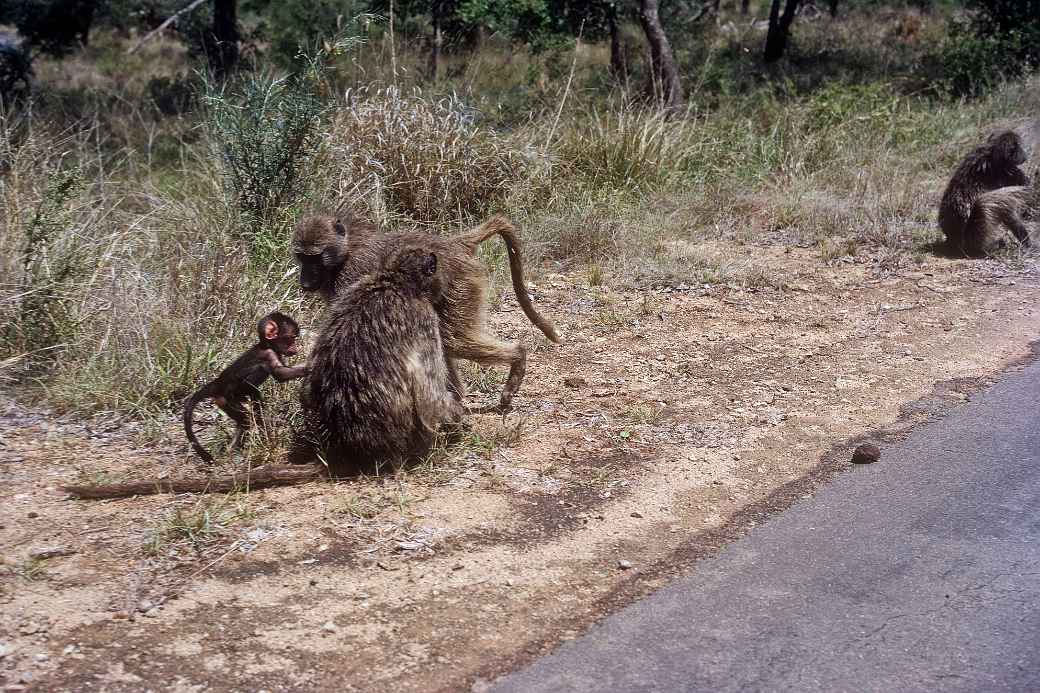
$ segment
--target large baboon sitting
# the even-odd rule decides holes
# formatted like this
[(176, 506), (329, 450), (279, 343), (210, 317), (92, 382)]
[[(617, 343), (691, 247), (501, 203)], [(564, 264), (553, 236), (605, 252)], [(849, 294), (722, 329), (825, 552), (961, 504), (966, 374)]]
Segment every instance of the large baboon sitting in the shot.
[(443, 291), (433, 306), (439, 317), (448, 373), (453, 391), (460, 401), (465, 394), (453, 359), (467, 359), (486, 365), (510, 365), (510, 372), (498, 405), (484, 410), (506, 411), (522, 381), (526, 366), (526, 350), (521, 343), (504, 343), (487, 332), (487, 304), (488, 282), (486, 269), (475, 256), (475, 247), (495, 234), (499, 235), (506, 243), (512, 281), (517, 300), (527, 317), (552, 341), (560, 342), (554, 326), (534, 309), (524, 283), (520, 243), (514, 226), (503, 217), (493, 217), (474, 229), (452, 237), (442, 237), (418, 231), (382, 233), (372, 225), (328, 215), (316, 215), (300, 219), (293, 233), (293, 250), (300, 269), (299, 279), (302, 290), (319, 292), (327, 302), (345, 291), (357, 279), (378, 267), (381, 261), (403, 247), (423, 247), (438, 257), (438, 279)]
[(315, 442), (332, 469), (347, 470), (377, 468), (384, 462), (395, 466), (426, 456), (442, 424), (459, 422), (464, 409), (450, 390), (437, 313), (432, 305), (442, 297), (437, 254), (429, 252), (424, 243), (416, 247), (402, 246), (389, 256), (378, 271), (362, 277), (334, 299), (309, 360), (310, 372), (304, 385), (303, 402)]
[(962, 252), (970, 254), (981, 254), (993, 249), (1003, 235), (1002, 228), (1006, 228), (1022, 243), (1029, 244), (1029, 234), (1023, 216), (1024, 205), (1028, 205), (1028, 187), (1031, 182), (1020, 166), (1028, 160), (1020, 136), (1012, 130), (1002, 130), (990, 135), (986, 142), (967, 155), (955, 171), (940, 202), (939, 213), (939, 224), (950, 245)]

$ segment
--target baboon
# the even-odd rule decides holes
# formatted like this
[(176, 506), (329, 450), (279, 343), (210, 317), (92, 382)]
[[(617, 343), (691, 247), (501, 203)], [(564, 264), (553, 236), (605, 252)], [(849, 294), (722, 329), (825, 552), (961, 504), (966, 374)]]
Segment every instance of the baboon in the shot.
[(282, 359), (298, 354), (296, 341), (300, 333), (298, 325), (291, 317), (279, 312), (272, 312), (261, 319), (257, 325), (258, 341), (215, 378), (206, 384), (186, 400), (183, 413), (183, 421), (187, 437), (193, 449), (207, 463), (213, 462), (213, 457), (198, 441), (193, 431), (192, 415), (197, 404), (209, 398), (236, 423), (236, 431), (232, 444), (233, 448), (240, 447), (253, 419), (262, 420), (262, 399), (259, 388), (270, 376), (281, 382), (302, 377), (307, 373), (307, 366), (287, 367)]
[(452, 391), (461, 403), (465, 394), (454, 360), (462, 358), (486, 365), (509, 365), (510, 371), (498, 405), (470, 410), (476, 412), (506, 412), (523, 379), (526, 366), (526, 350), (521, 343), (510, 344), (498, 340), (487, 332), (487, 271), (475, 256), (476, 246), (494, 235), (499, 235), (506, 244), (514, 293), (524, 313), (551, 341), (559, 343), (560, 339), (553, 325), (534, 309), (524, 283), (520, 243), (514, 226), (503, 217), (495, 216), (473, 229), (453, 237), (445, 238), (417, 231), (382, 233), (373, 225), (326, 215), (301, 218), (293, 232), (293, 251), (300, 268), (299, 282), (303, 291), (316, 291), (329, 303), (361, 276), (379, 266), (380, 260), (402, 247), (423, 247), (438, 257), (438, 281), (443, 291), (433, 304), (438, 316)]
[(976, 255), (990, 253), (1006, 245), (1008, 230), (1022, 246), (1030, 247), (1037, 228), (1034, 218), (1040, 206), (1035, 180), (1033, 185), (1004, 187), (983, 193), (975, 201), (964, 231), (964, 247), (966, 252)]
[[(1001, 130), (990, 135), (986, 142), (967, 155), (955, 171), (945, 191), (939, 206), (939, 224), (950, 245), (968, 253), (978, 253), (985, 245), (986, 238), (977, 235), (982, 227), (978, 224), (968, 225), (976, 203), (982, 194), (1014, 186), (1029, 186), (1030, 180), (1020, 167), (1027, 159), (1020, 136), (1012, 130)], [(992, 196), (986, 199), (992, 203)]]
[(459, 422), (464, 409), (450, 389), (450, 379), (441, 338), (440, 321), (434, 306), (445, 288), (439, 259), (424, 240), (414, 245), (402, 241), (376, 272), (369, 273), (334, 298), (310, 358), (311, 371), (304, 384), (303, 400), (308, 422), (331, 469), (375, 467), (387, 462), (395, 466), (426, 456), (441, 425)]

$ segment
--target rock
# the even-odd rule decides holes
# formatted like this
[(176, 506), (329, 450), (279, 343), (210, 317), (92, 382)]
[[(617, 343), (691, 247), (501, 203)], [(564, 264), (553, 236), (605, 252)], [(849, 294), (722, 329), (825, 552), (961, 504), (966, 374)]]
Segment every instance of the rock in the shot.
[(332, 621), (328, 621), (322, 625), (322, 631), (329, 633), (334, 633), (338, 631), (338, 628)]
[(853, 453), (852, 460), (853, 464), (868, 464), (876, 462), (880, 459), (881, 452), (878, 446), (872, 443), (865, 443), (858, 446)]
[(154, 618), (158, 617), (160, 613), (160, 609), (157, 607), (153, 607), (144, 613), (144, 616), (150, 618)]
[(152, 602), (147, 600), (142, 600), (138, 606), (138, 610), (142, 612), (146, 612), (150, 610), (155, 606)]
[(13, 647), (6, 643), (0, 641), (0, 659), (2, 659), (13, 651)]
[(585, 378), (572, 376), (573, 377), (565, 377), (563, 380), (564, 385), (571, 388), (580, 388), (587, 385)]
[(62, 654), (68, 656), (74, 654), (78, 651), (78, 646), (75, 644), (69, 644), (63, 649)]
[(28, 512), (27, 517), (30, 519), (34, 519), (39, 517), (38, 513), (33, 511), (29, 511), (31, 512)]
[(112, 619), (117, 620), (125, 620), (129, 618), (130, 614), (125, 611), (117, 611), (112, 614)]
[(39, 653), (34, 657), (35, 661), (41, 663), (49, 661), (49, 655), (45, 653)]
[(40, 626), (34, 622), (26, 622), (21, 626), (19, 630), (20, 634), (25, 635), (33, 635), (41, 630)]
[(637, 511), (633, 511), (635, 512), (630, 513), (630, 517), (639, 519), (643, 518), (643, 515), (639, 512)]
[(618, 568), (621, 570), (628, 570), (633, 568), (633, 563), (624, 559), (618, 560)]

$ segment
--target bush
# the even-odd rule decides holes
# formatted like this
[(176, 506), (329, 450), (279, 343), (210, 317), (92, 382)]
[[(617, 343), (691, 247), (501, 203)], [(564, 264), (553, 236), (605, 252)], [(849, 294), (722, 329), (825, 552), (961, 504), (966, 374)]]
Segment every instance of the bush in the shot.
[(941, 51), (941, 59), (944, 66), (945, 88), (957, 95), (978, 95), (1003, 80), (1017, 77), (1040, 65), (1040, 7), (1035, 0), (975, 0), (976, 11), (968, 23), (954, 23)]
[(268, 73), (248, 74), (229, 86), (208, 86), (205, 102), (209, 108), (208, 124), (212, 140), (222, 163), (227, 193), (243, 217), (240, 233), (252, 243), (270, 222), (282, 218), (304, 195), (316, 171), (315, 159), (322, 143), (321, 131), (329, 106), (318, 94), (314, 78), (299, 75), (277, 78)]
[(341, 175), (357, 190), (375, 191), (388, 214), (402, 216), (414, 222), (435, 223), (483, 216), (499, 208), (510, 194), (511, 185), (527, 176), (528, 161), (508, 139), (477, 123), (477, 114), (454, 95), (432, 100), (418, 91), (406, 96), (394, 87), (371, 91), (364, 89), (348, 94), (347, 102), (334, 127), (332, 145)]

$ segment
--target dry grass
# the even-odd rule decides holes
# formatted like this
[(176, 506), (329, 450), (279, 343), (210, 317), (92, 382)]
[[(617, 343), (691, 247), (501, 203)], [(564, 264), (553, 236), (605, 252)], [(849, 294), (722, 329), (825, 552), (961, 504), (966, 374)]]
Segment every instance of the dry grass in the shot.
[[(317, 307), (299, 297), (284, 226), (306, 205), (349, 205), (391, 226), (422, 224), (447, 233), (493, 211), (505, 211), (523, 227), (527, 272), (574, 268), (590, 284), (783, 286), (782, 271), (729, 257), (726, 244), (779, 243), (816, 246), (824, 264), (866, 252), (883, 256), (883, 267), (911, 263), (937, 239), (933, 207), (947, 170), (990, 124), (1033, 114), (1038, 106), (1036, 82), (1010, 86), (969, 105), (907, 93), (900, 83), (868, 74), (866, 62), (855, 63), (860, 82), (725, 82), (747, 69), (744, 49), (759, 39), (745, 31), (718, 30), (691, 39), (684, 61), (706, 46), (711, 54), (689, 72), (699, 108), (670, 121), (640, 106), (633, 92), (604, 82), (606, 53), (602, 46), (584, 46), (575, 54), (505, 56), (493, 42), (468, 58), (449, 57), (450, 83), (414, 90), (420, 52), (399, 53), (400, 75), (383, 72), (386, 44), (375, 42), (342, 58), (336, 84), (354, 86), (328, 102), (332, 110), (308, 197), (265, 220), (245, 219), (236, 205), (202, 111), (164, 118), (153, 106), (148, 85), (152, 77), (175, 78), (185, 57), (158, 42), (128, 80), (108, 62), (121, 45), (114, 37), (99, 37), (86, 54), (62, 64), (41, 62), (40, 74), (54, 86), (30, 117), (27, 111), (0, 114), (0, 156), (9, 170), (0, 180), (0, 316), (7, 327), (0, 345), (0, 381), (21, 383), (63, 409), (120, 411), (151, 422), (155, 438), (179, 400), (248, 345), (256, 316), (275, 308), (294, 314), (305, 327), (315, 323)], [(796, 55), (874, 56), (902, 67), (925, 43), (860, 42), (859, 37), (872, 18), (853, 16), (829, 28), (821, 23), (799, 23)], [(282, 450), (297, 406), (290, 388), (274, 388), (288, 415), (246, 455), (259, 461)], [(493, 270), (492, 304), (506, 281), (504, 256), (489, 243), (481, 256)], [(605, 306), (596, 319), (605, 325), (639, 318), (632, 310)], [(575, 67), (574, 87), (555, 127), (556, 114), (572, 57)], [(476, 373), (474, 390), (494, 389), (500, 376)], [(252, 251), (242, 249), (243, 225), (248, 223)], [(784, 68), (806, 75), (816, 69), (792, 64)], [(929, 19), (917, 32), (935, 31)], [(49, 324), (44, 334), (28, 327)]]

